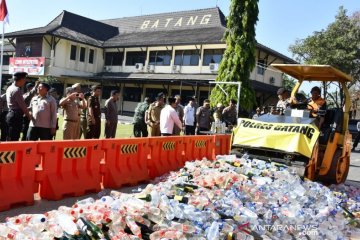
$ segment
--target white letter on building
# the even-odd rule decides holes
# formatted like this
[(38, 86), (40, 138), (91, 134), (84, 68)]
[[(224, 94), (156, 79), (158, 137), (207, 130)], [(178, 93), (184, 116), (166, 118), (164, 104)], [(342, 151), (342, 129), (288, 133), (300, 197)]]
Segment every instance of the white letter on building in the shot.
[(182, 17), (180, 18), (179, 19), (174, 26), (174, 27), (178, 26), (181, 27), (182, 23)]
[(172, 22), (173, 18), (167, 18), (166, 21), (166, 23), (164, 27), (166, 28), (170, 22), (171, 20)]
[(142, 29), (146, 29), (150, 23), (150, 20), (145, 20), (142, 25), (141, 28)]
[(150, 27), (153, 28), (157, 28), (159, 23), (159, 18), (158, 20), (154, 22), (154, 24)]
[(194, 25), (195, 25), (195, 24), (197, 20), (198, 16), (192, 17), (194, 16), (191, 16), (188, 21), (187, 24), (187, 25), (191, 25), (189, 24)]
[(211, 17), (211, 14), (207, 14), (209, 15), (204, 15), (200, 23), (200, 24), (204, 24), (204, 25), (208, 24)]

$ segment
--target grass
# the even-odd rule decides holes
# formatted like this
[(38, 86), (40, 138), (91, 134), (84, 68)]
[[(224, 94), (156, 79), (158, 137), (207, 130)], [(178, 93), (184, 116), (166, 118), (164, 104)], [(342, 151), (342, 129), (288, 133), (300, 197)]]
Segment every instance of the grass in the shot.
[[(133, 137), (133, 125), (131, 124), (119, 124), (117, 125), (116, 138), (128, 138)], [(57, 130), (56, 135), (56, 140), (63, 140), (63, 132), (62, 128), (63, 124), (63, 116), (60, 115), (59, 118), (59, 130)], [(104, 127), (105, 123), (103, 120), (101, 123), (101, 133), (100, 137), (101, 139), (105, 138), (104, 135)]]

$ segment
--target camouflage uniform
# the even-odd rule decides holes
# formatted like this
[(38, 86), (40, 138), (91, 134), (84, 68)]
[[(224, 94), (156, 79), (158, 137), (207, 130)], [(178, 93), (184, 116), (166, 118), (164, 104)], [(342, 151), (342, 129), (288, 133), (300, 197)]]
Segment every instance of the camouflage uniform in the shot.
[(145, 113), (149, 107), (149, 105), (147, 101), (146, 101), (139, 103), (135, 109), (134, 117), (133, 122), (134, 124), (133, 133), (135, 137), (146, 137), (148, 136), (147, 125), (145, 122)]

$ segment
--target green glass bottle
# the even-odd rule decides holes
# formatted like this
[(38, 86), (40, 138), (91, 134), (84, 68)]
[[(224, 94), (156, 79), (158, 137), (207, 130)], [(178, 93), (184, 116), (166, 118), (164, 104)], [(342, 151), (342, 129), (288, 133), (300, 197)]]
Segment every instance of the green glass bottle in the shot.
[(147, 202), (150, 202), (152, 199), (150, 194), (138, 194), (140, 195), (136, 195), (136, 198), (143, 200)]

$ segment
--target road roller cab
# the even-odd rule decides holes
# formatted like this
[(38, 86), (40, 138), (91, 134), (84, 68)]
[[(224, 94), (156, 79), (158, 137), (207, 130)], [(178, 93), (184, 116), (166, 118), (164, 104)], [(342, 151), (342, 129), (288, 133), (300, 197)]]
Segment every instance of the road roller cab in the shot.
[[(238, 127), (234, 131), (232, 142), (232, 152), (238, 155), (246, 153), (252, 158), (256, 158), (268, 161), (280, 162), (303, 169), (304, 176), (310, 180), (338, 184), (345, 181), (349, 170), (351, 146), (351, 135), (349, 132), (348, 127), (350, 104), (350, 95), (346, 85), (352, 78), (346, 74), (330, 66), (326, 65), (272, 64), (273, 67), (285, 73), (298, 80), (291, 93), (292, 104), (286, 109), (277, 109), (276, 111), (282, 114), (265, 114), (259, 117), (255, 120), (247, 119), (239, 119)], [(316, 111), (317, 116), (315, 118), (311, 106), (302, 95), (299, 90), (301, 86), (308, 85), (315, 81), (320, 83), (327, 82), (332, 82), (339, 87), (339, 95), (343, 96), (342, 102), (327, 105), (326, 109)]]

